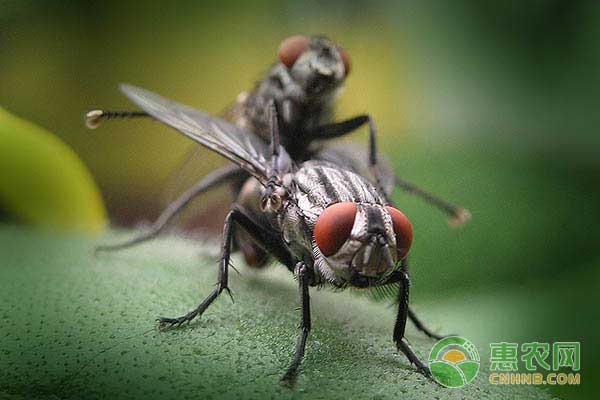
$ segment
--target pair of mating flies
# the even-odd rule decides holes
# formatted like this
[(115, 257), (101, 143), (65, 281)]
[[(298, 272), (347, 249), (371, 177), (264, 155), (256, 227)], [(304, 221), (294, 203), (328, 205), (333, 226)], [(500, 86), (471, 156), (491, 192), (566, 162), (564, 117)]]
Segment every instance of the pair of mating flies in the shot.
[[(421, 331), (433, 338), (440, 338), (425, 328), (409, 308), (409, 277), (406, 257), (412, 241), (412, 229), (408, 218), (391, 204), (390, 197), (394, 184), (419, 196), (450, 214), (453, 222), (462, 223), (469, 218), (468, 211), (440, 199), (397, 177), (377, 158), (375, 125), (367, 114), (335, 123), (332, 115), (334, 99), (350, 69), (350, 59), (344, 50), (325, 37), (293, 36), (283, 41), (279, 49), (279, 59), (251, 92), (241, 94), (221, 119), (130, 85), (122, 85), (120, 90), (143, 111), (130, 112), (93, 110), (86, 115), (87, 126), (94, 129), (102, 120), (117, 117), (150, 117), (162, 122), (229, 160), (230, 164), (212, 172), (171, 203), (147, 232), (124, 243), (98, 247), (98, 251), (111, 251), (126, 248), (154, 237), (195, 197), (226, 182), (231, 186), (235, 200), (225, 219), (217, 286), (195, 309), (180, 317), (157, 319), (160, 327), (178, 326), (201, 315), (223, 291), (229, 292), (228, 277), (231, 253), (239, 249), (250, 266), (261, 267), (274, 257), (296, 275), (299, 287), (301, 319), (300, 332), (293, 359), (282, 379), (291, 386), (295, 381), (311, 327), (309, 287), (329, 285), (339, 288), (351, 287), (372, 289), (394, 294), (399, 302), (393, 334), (393, 341), (415, 367), (428, 376), (429, 371), (404, 340), (406, 322), (409, 317)], [(364, 125), (369, 126), (369, 147), (367, 153), (326, 141), (353, 131)]]

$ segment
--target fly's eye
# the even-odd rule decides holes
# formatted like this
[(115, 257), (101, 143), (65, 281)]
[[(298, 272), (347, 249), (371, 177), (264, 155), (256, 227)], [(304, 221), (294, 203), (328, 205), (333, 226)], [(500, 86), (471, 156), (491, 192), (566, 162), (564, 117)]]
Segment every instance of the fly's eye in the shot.
[(392, 219), (394, 232), (396, 236), (396, 240), (398, 259), (402, 259), (408, 254), (412, 241), (412, 228), (409, 220), (402, 212), (390, 206), (385, 206)]
[(348, 54), (343, 48), (339, 47), (337, 48), (339, 52), (341, 57), (344, 64), (345, 70), (345, 76), (347, 76), (349, 74), (351, 65), (350, 58)]
[(349, 237), (353, 226), (356, 214), (356, 204), (351, 202), (340, 202), (332, 205), (326, 208), (319, 216), (315, 225), (314, 232), (314, 237), (317, 245), (323, 255), (328, 256), (335, 254), (346, 241)]
[(298, 58), (307, 48), (310, 42), (310, 38), (305, 36), (301, 36), (292, 36), (286, 39), (281, 43), (278, 51), (278, 55), (280, 60), (287, 68), (291, 68), (294, 64)]

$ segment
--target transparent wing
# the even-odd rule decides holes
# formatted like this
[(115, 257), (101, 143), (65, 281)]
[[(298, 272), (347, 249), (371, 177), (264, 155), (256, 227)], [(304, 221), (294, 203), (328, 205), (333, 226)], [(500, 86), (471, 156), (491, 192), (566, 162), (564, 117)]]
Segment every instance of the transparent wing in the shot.
[(268, 178), (267, 161), (270, 157), (269, 146), (251, 132), (236, 126), (222, 119), (204, 112), (162, 97), (149, 91), (127, 84), (123, 84), (119, 87), (129, 99), (149, 114), (156, 119), (177, 130), (190, 138), (238, 165), (265, 185)]
[[(200, 180), (205, 174), (208, 163), (214, 167), (213, 162), (207, 160), (206, 149), (202, 146), (198, 146), (194, 143), (192, 145), (173, 169), (169, 175), (164, 191), (163, 196), (167, 204), (169, 204), (190, 187)], [(233, 102), (220, 113), (216, 115), (229, 122), (235, 125), (238, 120), (244, 116), (244, 103), (242, 99), (249, 95), (244, 92), (239, 95), (237, 99)], [(191, 204), (189, 208), (201, 209), (200, 204), (204, 205), (208, 202), (192, 201), (199, 204)], [(215, 197), (213, 200), (223, 203), (225, 196), (220, 196), (219, 200)], [(184, 226), (188, 225), (187, 221), (191, 218), (180, 218), (180, 220), (184, 222)]]

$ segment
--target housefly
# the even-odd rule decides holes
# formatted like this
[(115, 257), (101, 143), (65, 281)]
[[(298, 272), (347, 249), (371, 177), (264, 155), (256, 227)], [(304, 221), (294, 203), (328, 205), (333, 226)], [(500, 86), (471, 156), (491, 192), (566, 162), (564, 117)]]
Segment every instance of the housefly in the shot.
[[(470, 218), (469, 211), (444, 200), (395, 175), (386, 161), (376, 151), (376, 137), (374, 124), (369, 115), (361, 115), (339, 122), (333, 122), (334, 102), (351, 69), (351, 61), (347, 52), (325, 36), (292, 36), (281, 42), (278, 52), (278, 59), (251, 91), (240, 93), (235, 101), (223, 112), (223, 118), (268, 140), (268, 119), (265, 110), (270, 102), (274, 102), (280, 113), (281, 143), (293, 159), (300, 162), (310, 159), (322, 159), (340, 164), (376, 182), (390, 198), (394, 185), (425, 200), (447, 213), (451, 218), (451, 224), (460, 226)], [(166, 209), (145, 235), (127, 243), (134, 244), (155, 236), (194, 196), (203, 192), (209, 188), (232, 178), (227, 174), (235, 174), (227, 168), (216, 172), (185, 192)], [(368, 151), (354, 149), (350, 144), (339, 145), (329, 140), (351, 132), (366, 124), (369, 128), (369, 142)], [(89, 128), (96, 128), (102, 120), (115, 118), (144, 117), (149, 115), (142, 111), (114, 111), (92, 110), (86, 114), (86, 123)]]
[[(334, 101), (350, 70), (350, 58), (346, 51), (325, 37), (292, 36), (281, 43), (278, 53), (278, 60), (250, 92), (242, 92), (237, 99), (224, 113), (223, 118), (246, 132), (252, 132), (264, 142), (268, 142), (270, 123), (268, 105), (272, 103), (278, 112), (281, 144), (291, 159), (298, 163), (310, 160), (328, 161), (360, 175), (376, 186), (389, 203), (394, 184), (418, 196), (440, 208), (452, 216), (452, 221), (460, 224), (469, 218), (468, 211), (439, 198), (396, 176), (376, 151), (376, 135), (373, 120), (367, 115), (362, 115), (339, 122), (332, 122)], [(148, 231), (123, 243), (99, 246), (100, 251), (111, 251), (129, 247), (157, 236), (175, 215), (199, 195), (221, 184), (228, 183), (233, 187), (234, 197), (244, 190), (243, 184), (248, 176), (244, 169), (234, 165), (226, 166), (212, 172), (183, 193), (164, 210)], [(268, 252), (256, 243), (245, 231), (235, 233), (235, 243), (243, 255), (247, 264), (256, 267), (264, 266), (269, 258)], [(369, 146), (366, 152), (351, 145), (334, 143), (329, 140), (353, 131), (365, 124), (369, 126)], [(155, 117), (145, 111), (121, 112), (94, 110), (87, 114), (87, 126), (94, 129), (102, 119), (125, 117)], [(409, 316), (417, 328), (432, 338), (441, 338), (424, 326), (410, 309)], [(217, 123), (221, 119), (207, 116)]]
[(412, 243), (412, 229), (408, 218), (399, 210), (391, 205), (378, 187), (363, 177), (336, 164), (319, 160), (295, 162), (280, 142), (276, 106), (272, 103), (268, 105), (270, 145), (248, 130), (136, 87), (123, 84), (122, 91), (146, 113), (229, 160), (248, 175), (240, 190), (236, 201), (225, 218), (217, 286), (197, 307), (185, 315), (174, 318), (160, 318), (156, 321), (162, 327), (176, 326), (200, 316), (223, 291), (229, 291), (228, 273), (235, 232), (241, 229), (250, 235), (255, 242), (295, 274), (299, 286), (300, 302), (300, 331), (293, 358), (281, 380), (291, 386), (295, 381), (304, 352), (311, 325), (309, 292), (311, 287), (329, 285), (338, 288), (355, 287), (362, 288), (392, 286), (397, 289), (398, 308), (393, 337), (398, 348), (420, 372), (429, 376), (429, 370), (418, 358), (403, 338), (408, 312), (409, 277), (404, 261)]

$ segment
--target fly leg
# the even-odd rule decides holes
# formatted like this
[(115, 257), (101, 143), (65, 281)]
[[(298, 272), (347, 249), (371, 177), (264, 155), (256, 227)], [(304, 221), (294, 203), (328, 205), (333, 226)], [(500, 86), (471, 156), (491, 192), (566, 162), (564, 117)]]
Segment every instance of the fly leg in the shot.
[[(407, 316), (413, 323), (417, 329), (422, 332), (427, 336), (433, 339), (439, 340), (447, 336), (438, 335), (434, 333), (424, 325), (421, 321), (412, 310), (409, 305), (407, 308)], [(381, 285), (394, 284), (398, 284), (402, 285), (404, 281), (404, 275), (408, 268), (407, 258), (402, 261), (402, 266), (401, 270), (395, 271), (392, 273), (386, 282)]]
[(101, 245), (96, 248), (96, 252), (109, 251), (115, 251), (128, 248), (156, 237), (179, 212), (183, 209), (197, 196), (239, 175), (245, 174), (245, 172), (235, 165), (228, 165), (212, 172), (182, 194), (166, 208), (152, 225), (149, 231), (143, 233), (125, 242), (112, 245)]
[(311, 327), (309, 290), (309, 271), (307, 265), (303, 262), (299, 262), (295, 268), (298, 280), (299, 287), (301, 319), (300, 328), (300, 335), (297, 342), (293, 359), (281, 381), (288, 386), (292, 387), (294, 385), (298, 372), (299, 367), (303, 358), (305, 350), (307, 338)]
[(318, 126), (307, 136), (312, 139), (332, 139), (344, 135), (353, 131), (367, 123), (369, 127), (369, 138), (368, 161), (369, 169), (375, 180), (375, 182), (382, 193), (386, 193), (382, 186), (377, 169), (377, 159), (376, 136), (376, 132), (373, 120), (369, 115), (359, 115), (359, 116), (339, 122)]
[(234, 238), (234, 223), (240, 226), (266, 248), (265, 249), (276, 257), (286, 265), (292, 264), (292, 257), (289, 252), (271, 232), (268, 228), (262, 225), (251, 217), (245, 209), (241, 207), (234, 207), (227, 215), (225, 219), (223, 234), (223, 240), (219, 265), (218, 281), (215, 289), (193, 310), (182, 316), (173, 318), (161, 317), (157, 319), (159, 328), (166, 328), (183, 324), (192, 320), (196, 317), (202, 315), (210, 305), (223, 291), (227, 291), (231, 295), (228, 285), (228, 273), (231, 250), (231, 246)]
[[(406, 191), (415, 195), (445, 212), (452, 218), (448, 221), (451, 225), (458, 226), (462, 225), (470, 219), (471, 215), (467, 209), (455, 205), (424, 190), (413, 184), (406, 181), (395, 175), (394, 176), (395, 185)], [(372, 119), (369, 118), (369, 165), (380, 189), (381, 187), (377, 164), (376, 131)]]
[(418, 330), (422, 332), (427, 336), (431, 338), (436, 340), (440, 340), (446, 336), (439, 335), (434, 333), (423, 324), (422, 322), (411, 309), (412, 308), (408, 307), (408, 317), (413, 323), (417, 329)]
[[(316, 127), (308, 136), (311, 140), (330, 139), (342, 136), (353, 131), (367, 123), (369, 127), (369, 165), (379, 187), (381, 187), (377, 165), (376, 132), (372, 118), (368, 115), (362, 115), (343, 121)], [(449, 222), (452, 225), (462, 225), (470, 219), (471, 215), (467, 209), (453, 204), (426, 191), (411, 183), (406, 181), (398, 176), (394, 176), (395, 181), (395, 185), (404, 190), (417, 196), (448, 214), (451, 218)]]
[[(423, 323), (411, 309), (410, 306), (407, 306), (408, 317), (419, 331), (423, 332), (427, 336), (433, 339), (438, 340), (442, 339), (444, 336), (433, 333), (430, 329), (426, 327)], [(408, 271), (408, 259), (404, 259), (402, 266), (402, 271)], [(403, 279), (401, 279), (399, 283), (403, 284)], [(408, 280), (408, 275), (407, 278)]]
[[(344, 121), (338, 124), (347, 124), (351, 127), (352, 121), (364, 123), (368, 123), (369, 127), (369, 149), (368, 156), (370, 169), (382, 194), (386, 192), (384, 191), (379, 176), (378, 168), (376, 137), (376, 131), (373, 121), (368, 115), (364, 116), (360, 116), (350, 120)], [(422, 190), (412, 184), (410, 187), (414, 193), (419, 193), (424, 198), (437, 205), (456, 218), (461, 215), (467, 219), (462, 218), (459, 223), (465, 222), (470, 216), (469, 212), (462, 208), (457, 207)], [(415, 325), (417, 329), (421, 331), (429, 337), (438, 340), (444, 337), (435, 334), (423, 325), (413, 311), (409, 309), (407, 300), (407, 308), (408, 316)], [(411, 185), (395, 176), (396, 183), (401, 182), (404, 186)]]
[(410, 283), (408, 273), (404, 267), (399, 273), (401, 274), (400, 279), (400, 287), (398, 295), (399, 306), (393, 334), (393, 339), (397, 346), (397, 347), (420, 372), (427, 376), (430, 376), (430, 372), (428, 367), (422, 363), (410, 347), (404, 340), (404, 336), (408, 312), (409, 288)]
[(316, 127), (307, 135), (309, 140), (324, 140), (336, 138), (354, 131), (362, 126), (366, 123), (370, 123), (371, 119), (369, 115), (360, 115), (359, 116), (342, 121), (329, 124), (321, 125)]
[(465, 208), (453, 204), (424, 190), (413, 184), (404, 180), (398, 176), (394, 176), (396, 186), (397, 186), (404, 190), (417, 196), (423, 200), (443, 211), (450, 216), (449, 224), (453, 226), (460, 226), (469, 221), (471, 217), (471, 213)]
[(223, 234), (223, 239), (219, 264), (218, 281), (215, 289), (193, 310), (182, 316), (173, 318), (163, 317), (158, 318), (157, 321), (159, 328), (178, 326), (184, 323), (192, 320), (203, 313), (221, 293), (222, 291), (227, 290), (229, 293), (228, 282), (228, 273), (232, 240), (233, 236), (233, 224), (238, 214), (234, 208), (227, 215), (225, 219)]

